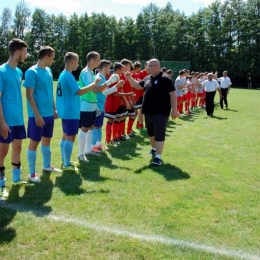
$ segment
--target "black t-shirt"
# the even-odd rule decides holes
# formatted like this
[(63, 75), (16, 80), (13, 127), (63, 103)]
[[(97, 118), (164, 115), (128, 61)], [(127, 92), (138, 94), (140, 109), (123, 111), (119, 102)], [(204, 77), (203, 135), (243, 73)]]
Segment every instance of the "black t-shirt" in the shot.
[(169, 93), (175, 91), (174, 83), (173, 82), (171, 78), (167, 75), (161, 72), (156, 76), (154, 77), (150, 75), (146, 77), (140, 82), (139, 83), (144, 89), (144, 95), (143, 99), (142, 110), (143, 114), (162, 114), (168, 116), (170, 115), (171, 107), (171, 102)]

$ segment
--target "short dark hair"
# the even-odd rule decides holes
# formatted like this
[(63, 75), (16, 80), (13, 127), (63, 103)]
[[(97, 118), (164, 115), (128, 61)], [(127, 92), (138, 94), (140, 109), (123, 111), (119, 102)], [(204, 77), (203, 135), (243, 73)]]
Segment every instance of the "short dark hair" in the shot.
[(38, 59), (40, 60), (42, 59), (46, 56), (51, 56), (54, 52), (55, 54), (55, 50), (51, 47), (49, 46), (42, 46), (39, 51), (38, 54)]
[(139, 68), (143, 67), (142, 66), (142, 65), (139, 61), (135, 61), (137, 62), (134, 62), (133, 67), (134, 65), (134, 69)]
[(10, 42), (9, 40), (8, 49), (9, 55), (13, 56), (15, 52), (15, 51), (20, 50), (24, 48), (27, 48), (28, 46), (28, 44), (24, 41), (18, 38), (13, 38)]
[(165, 72), (167, 72), (167, 68), (166, 67), (162, 67), (162, 71)]
[(123, 64), (119, 62), (115, 62), (113, 66), (113, 68), (114, 72), (119, 69), (123, 68), (125, 66)]
[(92, 51), (88, 53), (86, 57), (87, 62), (88, 62), (92, 59), (95, 59), (100, 56), (99, 53), (95, 52), (96, 51)]
[[(172, 73), (173, 73), (173, 71), (169, 69), (168, 71), (167, 69), (167, 74)], [(184, 71), (184, 70), (183, 69), (183, 71)]]
[(67, 63), (77, 58), (78, 58), (78, 54), (73, 52), (67, 52), (64, 57), (64, 62)]
[(179, 73), (179, 75), (182, 75), (186, 73), (184, 70), (180, 70)]
[(102, 60), (100, 61), (99, 70), (101, 70), (105, 67), (109, 65), (110, 66), (111, 65), (111, 61), (107, 60)]
[(126, 65), (130, 65), (131, 67), (132, 63), (130, 60), (124, 58), (124, 59), (121, 60), (121, 64)]

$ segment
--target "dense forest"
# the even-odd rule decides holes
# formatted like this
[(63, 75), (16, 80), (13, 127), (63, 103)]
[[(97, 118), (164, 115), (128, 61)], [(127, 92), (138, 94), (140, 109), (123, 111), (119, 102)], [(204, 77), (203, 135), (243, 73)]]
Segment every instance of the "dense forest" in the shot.
[(113, 60), (119, 60), (126, 58), (133, 60), (146, 60), (155, 57), (162, 61), (190, 61), (190, 69), (196, 71), (219, 71), (228, 70), (234, 85), (238, 87), (246, 87), (251, 80), (253, 89), (260, 86), (260, 0), (228, 0), (224, 2), (216, 1), (206, 8), (201, 9), (188, 16), (178, 10), (174, 10), (174, 6), (169, 2), (163, 9), (152, 3), (141, 9), (135, 20), (129, 17), (117, 20), (116, 16), (108, 16), (103, 13), (95, 13), (79, 15), (75, 13), (69, 17), (62, 14), (56, 15), (47, 13), (42, 9), (37, 8), (32, 12), (28, 7), (26, 2), (22, 0), (17, 4), (14, 15), (8, 7), (2, 10), (0, 25), (0, 64), (8, 60), (7, 46), (10, 39), (14, 37), (18, 37), (25, 40), (29, 46), (28, 51), (30, 55), (21, 69), (25, 70), (37, 61), (37, 52), (42, 45), (51, 45), (56, 50), (56, 57), (52, 69), (55, 79), (63, 68), (63, 56), (68, 51), (78, 52), (81, 60), (79, 70), (85, 65), (85, 57), (87, 52), (94, 50), (100, 53), (102, 58)]

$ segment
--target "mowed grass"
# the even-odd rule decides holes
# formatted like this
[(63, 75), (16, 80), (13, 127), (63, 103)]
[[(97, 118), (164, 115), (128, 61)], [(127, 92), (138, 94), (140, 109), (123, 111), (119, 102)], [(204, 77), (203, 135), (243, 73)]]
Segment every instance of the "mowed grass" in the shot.
[[(6, 202), (0, 204), (0, 254), (3, 259), (235, 259), (231, 254), (225, 255), (183, 245), (167, 244), (166, 239), (175, 239), (213, 247), (222, 250), (231, 250), (248, 253), (260, 258), (260, 223), (259, 219), (260, 211), (259, 194), (260, 184), (259, 171), (260, 117), (258, 112), (260, 95), (260, 91), (252, 90), (232, 89), (228, 97), (230, 110), (223, 110), (216, 104), (214, 118), (207, 117), (204, 109), (197, 109), (192, 117), (185, 117), (169, 122), (163, 156), (164, 166), (151, 168), (148, 154), (150, 147), (146, 134), (140, 134), (136, 137), (126, 141), (116, 148), (111, 148), (100, 157), (89, 157), (90, 162), (86, 164), (78, 164), (79, 173), (69, 171), (59, 174), (41, 174), (42, 160), (40, 150), (37, 155), (37, 168), (42, 180), (41, 184), (29, 184), (17, 187), (11, 187), (10, 155), (6, 161), (6, 173), (10, 194)], [(52, 164), (58, 168), (61, 163), (59, 143), (62, 134), (60, 119), (55, 121), (55, 129), (52, 141)], [(23, 143), (22, 160), (23, 178), (27, 179), (28, 168), (26, 159), (27, 139)], [(162, 237), (161, 242), (149, 241), (130, 235), (139, 234), (147, 238)], [(72, 159), (77, 162), (77, 139), (73, 151)], [(104, 232), (104, 227), (110, 229)]]

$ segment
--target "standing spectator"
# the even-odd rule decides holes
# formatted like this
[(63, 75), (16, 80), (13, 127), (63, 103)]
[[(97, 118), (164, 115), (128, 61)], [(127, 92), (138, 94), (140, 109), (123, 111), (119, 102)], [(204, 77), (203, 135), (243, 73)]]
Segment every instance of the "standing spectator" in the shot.
[(168, 122), (169, 114), (174, 119), (178, 117), (177, 106), (177, 101), (174, 84), (171, 78), (169, 78), (167, 74), (163, 73), (161, 69), (159, 60), (155, 59), (151, 59), (148, 63), (148, 67), (150, 74), (141, 81), (139, 82), (132, 78), (130, 72), (126, 72), (125, 76), (129, 79), (130, 82), (133, 87), (139, 89), (144, 88), (143, 110), (142, 111), (145, 116), (145, 121), (148, 133), (150, 140), (151, 148), (150, 155), (155, 156), (152, 162), (152, 165), (157, 165), (159, 166), (163, 164), (161, 157), (163, 150), (164, 146), (166, 126)]
[(204, 81), (201, 85), (205, 87), (206, 95), (206, 109), (207, 115), (213, 117), (214, 109), (214, 99), (216, 92), (217, 89), (218, 91), (221, 99), (221, 93), (220, 91), (218, 82), (214, 79), (213, 80), (213, 75), (214, 74), (210, 73), (208, 75), (208, 80)]
[(215, 75), (217, 79), (218, 82), (220, 82), (221, 96), (220, 101), (220, 105), (223, 110), (223, 101), (224, 101), (226, 108), (227, 109), (228, 109), (228, 105), (227, 96), (229, 94), (230, 90), (232, 84), (230, 78), (228, 76), (228, 72), (226, 71), (223, 72), (223, 77), (217, 78), (218, 72), (215, 73)]

